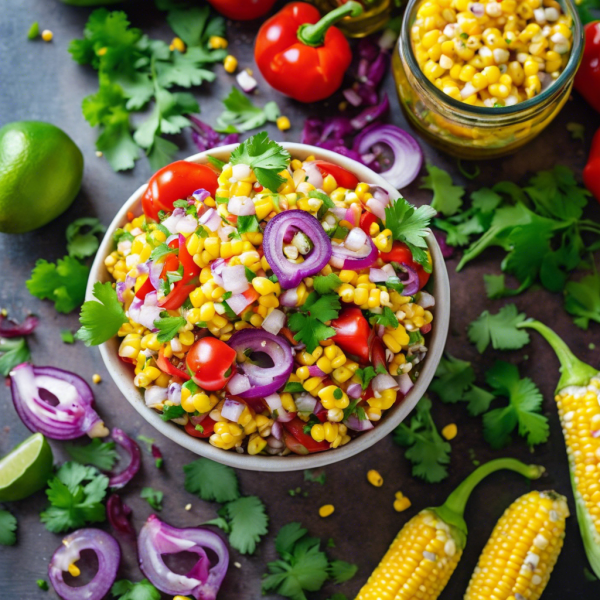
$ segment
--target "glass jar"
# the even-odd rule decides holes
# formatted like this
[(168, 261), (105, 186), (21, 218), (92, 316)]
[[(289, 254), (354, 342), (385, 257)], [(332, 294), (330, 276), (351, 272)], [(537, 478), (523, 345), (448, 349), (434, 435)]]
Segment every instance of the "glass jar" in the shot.
[[(352, 18), (347, 17), (339, 22), (335, 25), (347, 35), (351, 37), (360, 38), (367, 36), (384, 27), (389, 19), (393, 0), (358, 0), (363, 6), (363, 12), (360, 16)], [(346, 3), (349, 0), (312, 0), (317, 7), (324, 14)]]
[(537, 96), (514, 105), (494, 108), (472, 106), (452, 98), (436, 87), (422, 72), (414, 55), (411, 40), (411, 28), (415, 20), (417, 11), (423, 0), (411, 0), (404, 15), (401, 35), (391, 61), (401, 106), (411, 124), (435, 146), (456, 157), (474, 160), (492, 158), (512, 153), (538, 135), (555, 117), (569, 97), (575, 75), (583, 54), (583, 29), (572, 0), (559, 0), (564, 12), (573, 18), (573, 42), (568, 62), (559, 77)]

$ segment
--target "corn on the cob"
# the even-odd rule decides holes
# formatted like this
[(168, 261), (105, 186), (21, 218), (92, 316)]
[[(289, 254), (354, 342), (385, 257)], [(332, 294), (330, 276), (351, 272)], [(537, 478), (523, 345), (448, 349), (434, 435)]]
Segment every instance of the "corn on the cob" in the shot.
[(356, 600), (436, 600), (448, 582), (459, 561), (466, 543), (467, 529), (463, 516), (467, 501), (474, 487), (486, 476), (500, 469), (507, 469), (515, 471), (530, 479), (539, 478), (544, 468), (533, 465), (527, 466), (517, 460), (505, 458), (491, 461), (479, 467), (459, 485), (442, 506), (425, 509), (415, 516), (403, 527), (383, 558), (357, 596)]
[(598, 370), (576, 358), (565, 343), (561, 340), (555, 332), (540, 322), (531, 320), (523, 322), (518, 326), (535, 329), (544, 337), (556, 353), (560, 363), (561, 376), (557, 385), (556, 400), (566, 444), (578, 522), (588, 560), (596, 576), (600, 577), (600, 382), (600, 374)]
[(498, 522), (481, 555), (463, 600), (538, 600), (547, 584), (563, 545), (566, 519), (569, 515), (566, 499), (553, 491), (545, 492), (533, 491), (517, 499), (505, 512)]

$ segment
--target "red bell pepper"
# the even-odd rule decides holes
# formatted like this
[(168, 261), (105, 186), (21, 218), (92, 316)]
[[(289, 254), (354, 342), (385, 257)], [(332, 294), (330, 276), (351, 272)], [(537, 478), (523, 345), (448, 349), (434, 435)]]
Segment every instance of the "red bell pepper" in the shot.
[(377, 222), (377, 217), (372, 213), (368, 211), (364, 211), (360, 218), (360, 228), (368, 235), (370, 235), (370, 229), (372, 224)]
[[(330, 445), (327, 441), (318, 442), (313, 439), (311, 435), (304, 433), (303, 429), (306, 423), (296, 416), (295, 418), (288, 422), (284, 422), (283, 426), (289, 436), (286, 436), (286, 446), (296, 454), (305, 454), (318, 452), (330, 449)], [(299, 444), (287, 444), (287, 438), (290, 436)], [(306, 451), (306, 452), (302, 450), (302, 446)]]
[(600, 112), (600, 20), (586, 24), (584, 29), (585, 35), (585, 43), (582, 61), (576, 74), (574, 85), (577, 90), (596, 111)]
[(165, 356), (163, 348), (160, 348), (157, 360), (157, 365), (160, 370), (172, 376), (177, 377), (185, 381), (187, 381), (191, 379), (190, 375), (185, 371), (174, 366), (170, 360)]
[(136, 298), (140, 299), (144, 299), (148, 293), (153, 292), (155, 289), (151, 282), (149, 276), (135, 294)]
[(194, 283), (189, 284), (181, 281), (176, 282), (173, 290), (158, 303), (160, 307), (166, 310), (177, 310), (182, 306), (191, 293), (198, 286)]
[(359, 308), (351, 307), (353, 308), (346, 307), (341, 310), (337, 319), (331, 321), (331, 326), (337, 333), (330, 339), (346, 352), (356, 356), (364, 363), (369, 362), (369, 337), (371, 333), (371, 329), (367, 321)]
[(362, 7), (358, 2), (350, 1), (332, 11), (321, 19), (319, 11), (312, 5), (302, 2), (290, 3), (264, 23), (258, 33), (255, 44), (255, 60), (263, 76), (273, 88), (301, 102), (314, 102), (331, 96), (340, 86), (346, 71), (350, 66), (352, 55), (349, 44), (340, 30), (331, 25), (345, 16), (356, 16), (362, 13)]
[(208, 0), (212, 7), (227, 18), (237, 21), (253, 20), (266, 14), (272, 7), (276, 0)]
[(358, 177), (348, 170), (338, 165), (322, 160), (318, 160), (314, 163), (323, 176), (332, 175), (335, 179), (338, 186), (348, 189), (355, 189), (359, 182)]
[(593, 139), (588, 161), (583, 171), (583, 177), (584, 183), (588, 190), (593, 194), (596, 199), (600, 202), (600, 129), (598, 129), (595, 134)]

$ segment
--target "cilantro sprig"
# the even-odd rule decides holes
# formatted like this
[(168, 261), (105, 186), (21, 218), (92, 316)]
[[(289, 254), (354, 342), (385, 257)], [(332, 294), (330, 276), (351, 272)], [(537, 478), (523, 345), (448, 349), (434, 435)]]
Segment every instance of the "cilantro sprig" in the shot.
[(81, 464), (93, 466), (103, 471), (110, 471), (118, 460), (119, 456), (117, 451), (115, 442), (102, 442), (100, 438), (94, 438), (88, 445), (81, 445), (67, 444), (66, 449), (73, 460)]
[(14, 545), (16, 541), (17, 519), (9, 511), (0, 509), (0, 545), (9, 546)]
[(185, 318), (183, 317), (170, 316), (166, 310), (160, 313), (160, 319), (154, 320), (154, 326), (160, 331), (157, 335), (157, 340), (161, 343), (167, 342), (173, 339), (177, 334), (180, 328), (186, 324)]
[(335, 335), (335, 330), (324, 323), (337, 317), (341, 308), (339, 296), (332, 294), (328, 294), (320, 296), (315, 292), (311, 292), (302, 306), (298, 308), (298, 311), (290, 315), (288, 320), (288, 324), (298, 342), (305, 344), (308, 352), (313, 352), (318, 345), (320, 341), (328, 339)]
[(469, 340), (476, 345), (479, 352), (483, 353), (490, 343), (495, 350), (511, 350), (520, 349), (530, 341), (529, 334), (522, 329), (518, 329), (517, 325), (521, 323), (526, 319), (526, 314), (518, 312), (516, 305), (510, 303), (502, 308), (495, 314), (491, 314), (486, 310), (474, 321), (470, 325), (468, 331)]
[(465, 192), (465, 188), (454, 185), (450, 176), (447, 172), (431, 164), (426, 164), (428, 175), (422, 179), (421, 189), (428, 189), (433, 191), (433, 198), (431, 202), (431, 206), (436, 211), (448, 216), (455, 214), (460, 208), (463, 202), (462, 198)]
[(111, 589), (111, 594), (118, 600), (160, 600), (161, 596), (160, 592), (146, 579), (136, 583), (124, 579), (114, 583)]
[(218, 117), (216, 125), (216, 130), (220, 132), (227, 133), (245, 132), (263, 126), (267, 121), (271, 122), (275, 122), (280, 115), (280, 110), (277, 104), (273, 101), (267, 102), (262, 109), (253, 104), (249, 96), (243, 93), (234, 86), (229, 94), (223, 101), (226, 110)]

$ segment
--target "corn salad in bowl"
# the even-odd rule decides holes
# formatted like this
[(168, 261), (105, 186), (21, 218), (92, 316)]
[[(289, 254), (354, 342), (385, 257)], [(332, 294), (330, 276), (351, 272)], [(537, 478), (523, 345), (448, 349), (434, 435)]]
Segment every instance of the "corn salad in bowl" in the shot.
[[(288, 454), (307, 455), (335, 449), (340, 458), (324, 459), (322, 465), (349, 456), (379, 440), (408, 413), (424, 389), (434, 372), (446, 335), (448, 310), (442, 310), (442, 332), (434, 331), (435, 291), (446, 275), (440, 253), (427, 227), (434, 210), (427, 206), (416, 209), (389, 188), (362, 181), (351, 171), (334, 162), (303, 153), (292, 154), (260, 133), (226, 154), (225, 148), (212, 150), (208, 165), (179, 161), (156, 173), (145, 189), (139, 189), (130, 207), (142, 206), (143, 214), (127, 210), (127, 222), (114, 230), (113, 250), (105, 253), (104, 263), (129, 319), (118, 332), (118, 367), (104, 345), (101, 350), (113, 376), (131, 402), (131, 383), (143, 393), (145, 417), (175, 440), (199, 453), (240, 467), (222, 451), (231, 450), (241, 458), (281, 462)], [(346, 164), (354, 162), (320, 149), (316, 153)], [(434, 358), (428, 361), (429, 339), (438, 336)], [(124, 382), (123, 363), (131, 363), (129, 380)], [(351, 444), (365, 437), (373, 438), (368, 444)], [(395, 415), (386, 423), (386, 412)], [(288, 470), (282, 465), (271, 470)]]

